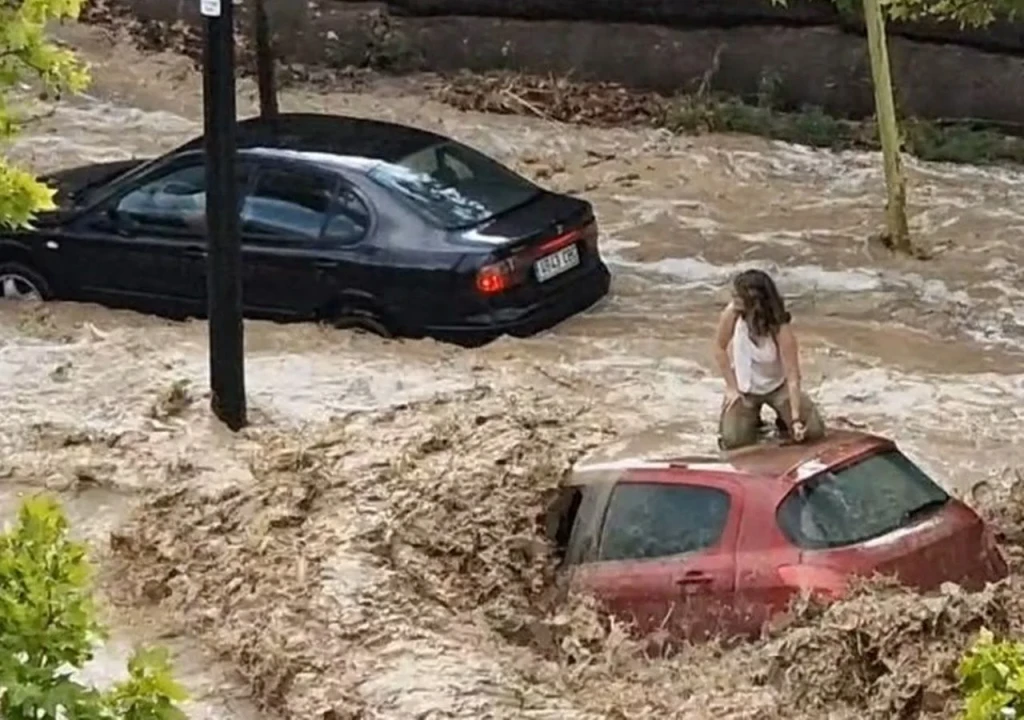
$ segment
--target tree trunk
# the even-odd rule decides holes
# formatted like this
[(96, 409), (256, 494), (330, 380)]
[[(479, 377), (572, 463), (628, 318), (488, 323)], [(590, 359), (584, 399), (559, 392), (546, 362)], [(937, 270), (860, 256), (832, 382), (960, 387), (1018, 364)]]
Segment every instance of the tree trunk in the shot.
[(879, 0), (864, 0), (863, 4), (875, 98), (877, 121), (884, 162), (885, 177), (887, 189), (887, 229), (891, 246), (897, 251), (910, 254), (912, 250), (906, 215), (906, 198), (905, 183), (900, 154), (900, 134), (895, 108), (886, 39), (885, 21)]
[(270, 28), (264, 0), (254, 0), (255, 5), (254, 20), (254, 27), (260, 114), (261, 118), (268, 120), (274, 120), (278, 115), (278, 101), (275, 74), (274, 59), (272, 48)]

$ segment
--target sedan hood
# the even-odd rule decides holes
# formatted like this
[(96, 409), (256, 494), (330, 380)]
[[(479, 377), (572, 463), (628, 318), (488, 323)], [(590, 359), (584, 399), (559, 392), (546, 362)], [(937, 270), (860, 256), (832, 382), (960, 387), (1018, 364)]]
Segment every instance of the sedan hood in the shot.
[(85, 203), (88, 199), (90, 192), (114, 180), (148, 160), (144, 158), (86, 165), (62, 170), (42, 176), (40, 180), (57, 190), (54, 200), (58, 207), (58, 212), (71, 210)]

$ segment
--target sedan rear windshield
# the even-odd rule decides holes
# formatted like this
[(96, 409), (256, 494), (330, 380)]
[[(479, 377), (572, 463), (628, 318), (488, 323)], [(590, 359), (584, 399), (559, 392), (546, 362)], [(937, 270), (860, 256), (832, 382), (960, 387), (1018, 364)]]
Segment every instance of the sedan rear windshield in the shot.
[(541, 191), (536, 185), (497, 162), (466, 146), (452, 142), (442, 142), (418, 151), (392, 163), (380, 163), (368, 173), (373, 180), (404, 199), (436, 225), (451, 230), (476, 226), (532, 200)]
[(603, 527), (600, 548), (600, 560), (636, 560), (657, 558), (696, 552), (713, 547), (719, 542), (726, 526), (730, 510), (730, 497), (726, 492), (710, 487), (677, 484), (623, 483), (613, 490)]
[(900, 452), (888, 451), (865, 459), (841, 470), (819, 474), (802, 483), (789, 494), (779, 507), (778, 519), (781, 530), (798, 546), (809, 549), (835, 548), (857, 544), (885, 534), (914, 523), (929, 512), (944, 505), (950, 498), (926, 473)]

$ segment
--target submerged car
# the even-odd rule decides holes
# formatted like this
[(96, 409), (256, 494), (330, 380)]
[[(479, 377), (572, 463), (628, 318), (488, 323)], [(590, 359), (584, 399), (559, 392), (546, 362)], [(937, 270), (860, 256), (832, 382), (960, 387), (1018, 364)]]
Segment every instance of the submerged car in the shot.
[(1008, 567), (989, 529), (974, 511), (950, 495), (887, 439), (857, 432), (834, 431), (816, 444), (759, 446), (713, 457), (671, 457), (654, 461), (628, 460), (581, 465), (567, 480), (548, 517), (548, 532), (558, 547), (574, 587), (594, 593), (613, 613), (634, 622), (642, 634), (661, 629), (676, 637), (702, 639), (712, 635), (753, 635), (803, 591), (834, 600), (842, 596), (852, 576), (893, 575), (908, 586), (927, 592), (950, 580), (972, 590), (1007, 576)]
[[(238, 123), (237, 184), (239, 220), (243, 246), (243, 304), (247, 316), (280, 319), (314, 319), (395, 336), (425, 336), (476, 345), (504, 334), (531, 335), (591, 306), (609, 291), (609, 273), (598, 250), (598, 228), (592, 206), (586, 200), (547, 191), (471, 147), (434, 133), (390, 123), (316, 114), (283, 114), (274, 123), (253, 119)], [(45, 179), (57, 188), (58, 210), (42, 214), (30, 232), (0, 232), (0, 294), (5, 298), (52, 298), (95, 302), (174, 316), (203, 315), (206, 307), (205, 155), (201, 136), (158, 158), (87, 166), (55, 173)]]

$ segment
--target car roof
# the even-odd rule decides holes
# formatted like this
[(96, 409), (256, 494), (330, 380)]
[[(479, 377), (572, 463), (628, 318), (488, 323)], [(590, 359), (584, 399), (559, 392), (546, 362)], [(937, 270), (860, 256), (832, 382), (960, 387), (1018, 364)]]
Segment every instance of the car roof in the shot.
[[(239, 150), (257, 150), (262, 154), (279, 154), (284, 157), (298, 157), (319, 164), (344, 166), (362, 170), (379, 162), (394, 162), (427, 147), (452, 140), (432, 132), (395, 123), (354, 117), (311, 113), (285, 113), (270, 121), (257, 117), (238, 122), (236, 126), (236, 145)], [(174, 151), (181, 152), (202, 149), (204, 140), (200, 135)]]
[[(895, 445), (888, 439), (862, 432), (838, 429), (829, 431), (823, 439), (812, 443), (792, 444), (766, 443), (713, 455), (686, 455), (670, 452), (602, 459), (577, 465), (567, 482), (576, 486), (614, 479), (620, 481), (643, 480), (632, 471), (658, 470), (672, 471), (681, 483), (702, 474), (731, 475), (738, 479), (775, 479), (789, 484), (801, 481), (830, 468), (881, 450), (894, 449)], [(647, 433), (620, 445), (622, 450), (644, 445)]]

